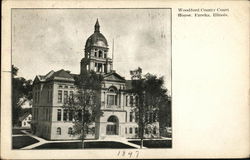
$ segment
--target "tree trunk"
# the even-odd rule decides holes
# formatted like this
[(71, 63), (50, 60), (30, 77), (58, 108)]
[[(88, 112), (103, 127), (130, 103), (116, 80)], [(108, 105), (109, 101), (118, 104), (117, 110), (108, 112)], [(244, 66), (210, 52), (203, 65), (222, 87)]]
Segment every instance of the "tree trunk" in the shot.
[[(82, 110), (82, 123), (83, 121), (82, 126), (83, 124), (82, 129), (82, 149), (84, 149), (84, 145), (85, 133), (85, 129), (84, 116), (84, 110)], [(85, 107), (84, 108), (85, 110)]]
[(82, 138), (82, 148), (83, 150), (85, 146), (84, 145), (84, 138)]
[(143, 146), (143, 138), (141, 138), (141, 143), (140, 147), (142, 150)]

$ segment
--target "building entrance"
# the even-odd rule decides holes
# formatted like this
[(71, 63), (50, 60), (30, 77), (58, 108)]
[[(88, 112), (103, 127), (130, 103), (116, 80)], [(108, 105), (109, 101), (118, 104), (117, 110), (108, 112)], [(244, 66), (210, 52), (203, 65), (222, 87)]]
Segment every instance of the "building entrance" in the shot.
[(107, 123), (106, 132), (107, 135), (118, 135), (119, 124), (118, 119), (116, 116), (110, 116), (108, 119)]

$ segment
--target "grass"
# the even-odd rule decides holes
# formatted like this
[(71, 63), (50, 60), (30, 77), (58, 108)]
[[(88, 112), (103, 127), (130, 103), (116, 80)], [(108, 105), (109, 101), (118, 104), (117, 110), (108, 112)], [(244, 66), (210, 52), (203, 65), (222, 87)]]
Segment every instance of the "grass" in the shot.
[(25, 129), (21, 128), (14, 128), (16, 129), (12, 129), (12, 133), (13, 135), (24, 134), (24, 133), (20, 131), (23, 130), (30, 132), (30, 129), (26, 129), (25, 127)]
[[(100, 142), (85, 142), (85, 148), (90, 149), (107, 148), (111, 149), (120, 148), (135, 148), (130, 146), (119, 142), (102, 141)], [(81, 149), (81, 142), (62, 142), (60, 143), (50, 143), (44, 144), (33, 149)]]
[(32, 144), (39, 142), (39, 141), (29, 136), (18, 136), (16, 137), (12, 137), (12, 148), (15, 149), (19, 149)]
[[(172, 148), (172, 141), (170, 140), (143, 140), (143, 146), (149, 148)], [(129, 141), (129, 142), (139, 145), (141, 145), (141, 141), (139, 140), (133, 140)]]

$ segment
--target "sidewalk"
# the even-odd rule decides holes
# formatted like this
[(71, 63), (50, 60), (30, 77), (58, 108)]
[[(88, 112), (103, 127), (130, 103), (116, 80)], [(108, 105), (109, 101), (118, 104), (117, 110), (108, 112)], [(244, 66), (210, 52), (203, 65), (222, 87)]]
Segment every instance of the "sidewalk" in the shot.
[[(63, 140), (53, 141), (49, 141), (44, 139), (31, 134), (24, 130), (21, 130), (21, 132), (22, 132), (26, 135), (31, 137), (39, 141), (39, 142), (36, 143), (22, 148), (20, 149), (32, 149), (41, 145), (48, 143), (60, 143), (64, 142), (62, 143), (73, 142), (81, 142), (81, 140), (66, 140), (68, 141)], [(139, 149), (140, 147), (140, 145), (138, 145), (128, 142), (128, 140), (124, 139), (103, 139), (101, 140), (95, 139), (93, 140), (85, 140), (85, 142), (91, 142), (106, 141), (119, 142)], [(147, 147), (143, 147), (144, 149)]]

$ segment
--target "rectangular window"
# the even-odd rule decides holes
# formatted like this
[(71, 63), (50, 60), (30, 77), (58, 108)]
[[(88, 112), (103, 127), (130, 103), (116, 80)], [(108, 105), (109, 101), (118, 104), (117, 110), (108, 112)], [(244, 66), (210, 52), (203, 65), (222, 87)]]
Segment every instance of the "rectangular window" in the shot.
[(71, 109), (69, 112), (69, 121), (72, 121), (73, 119), (73, 111)]
[(136, 135), (138, 132), (138, 128), (136, 126), (135, 131)]
[(125, 101), (126, 104), (124, 105), (128, 106), (128, 96), (126, 96)]
[(50, 102), (52, 102), (52, 91), (50, 91)]
[(38, 92), (38, 94), (37, 99), (38, 97), (37, 101), (39, 104), (40, 98), (40, 92)]
[(133, 112), (130, 112), (130, 116), (129, 121), (132, 122), (133, 120)]
[(99, 51), (99, 58), (102, 58), (102, 51)]
[(68, 102), (68, 91), (64, 91), (64, 103), (67, 102)]
[(61, 103), (62, 101), (62, 90), (58, 90), (58, 103)]
[(34, 92), (34, 102), (36, 105), (36, 92)]
[(130, 106), (133, 106), (133, 100), (134, 102), (133, 97), (133, 96), (130, 96)]
[(132, 129), (133, 130), (130, 126), (129, 131), (129, 133), (132, 134), (133, 133)]
[(70, 91), (69, 96), (70, 99), (74, 98), (73, 97), (73, 91)]
[(61, 113), (61, 109), (58, 109), (57, 112), (57, 121), (61, 121), (61, 115), (62, 117)]
[(107, 97), (107, 101), (108, 105), (115, 105), (115, 95), (108, 95)]
[(65, 108), (63, 111), (63, 121), (67, 121), (67, 116), (68, 118), (67, 114), (68, 112)]
[(125, 128), (125, 134), (127, 134), (127, 128)]
[(47, 102), (50, 102), (50, 93), (48, 89), (47, 94)]
[(139, 104), (139, 99), (137, 95), (135, 98), (135, 105), (138, 106)]

